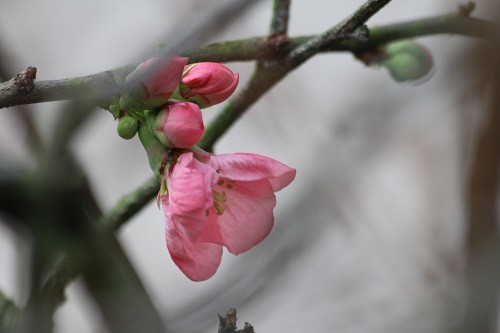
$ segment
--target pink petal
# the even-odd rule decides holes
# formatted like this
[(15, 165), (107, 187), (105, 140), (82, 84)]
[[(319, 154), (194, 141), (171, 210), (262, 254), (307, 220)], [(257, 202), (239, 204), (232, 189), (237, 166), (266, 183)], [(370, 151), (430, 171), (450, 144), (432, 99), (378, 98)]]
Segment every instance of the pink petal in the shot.
[(161, 130), (170, 143), (175, 147), (180, 148), (188, 148), (197, 143), (204, 133), (204, 127), (202, 115), (200, 108), (196, 104), (187, 102), (176, 102), (169, 105), (164, 119), (164, 123)]
[(275, 193), (290, 184), (294, 179), (296, 174), (296, 170), (287, 166), (280, 162), (271, 158), (255, 154), (247, 153), (236, 153), (232, 154), (212, 155), (207, 163), (219, 172), (219, 175), (233, 180), (252, 181), (264, 179), (268, 179)]
[(181, 155), (172, 170), (167, 176), (167, 182), (168, 194), (162, 196), (161, 200), (166, 217), (171, 220), (179, 231), (190, 239), (195, 240), (198, 235), (205, 229), (207, 221), (206, 215), (207, 211), (213, 204), (212, 187), (217, 181), (218, 177), (214, 170), (209, 166), (194, 159), (192, 152), (188, 152)]
[(138, 81), (143, 83), (146, 88), (148, 93), (151, 98), (158, 98), (163, 97), (168, 99), (175, 89), (181, 80), (184, 67), (187, 62), (187, 58), (181, 57), (172, 57), (168, 58), (162, 57), (154, 57), (139, 64), (136, 69), (127, 76), (125, 82), (131, 82)]
[(181, 80), (184, 67), (187, 63), (187, 58), (179, 57), (161, 58), (157, 57), (152, 67), (154, 71), (148, 79), (144, 81), (148, 89), (150, 96), (167, 96), (167, 99), (172, 94), (180, 82)]
[(190, 101), (203, 101), (203, 107), (217, 104), (229, 98), (235, 90), (239, 80), (239, 75), (234, 73), (227, 67), (219, 63), (207, 62), (201, 62), (190, 67), (183, 77), (180, 91), (183, 97)]
[(222, 255), (222, 246), (209, 243), (193, 242), (182, 236), (182, 233), (175, 229), (174, 225), (169, 221), (167, 221), (165, 232), (167, 247), (173, 261), (188, 278), (194, 281), (201, 281), (206, 280), (213, 276), (217, 270), (220, 264)]
[[(223, 214), (219, 216), (213, 207), (209, 210), (209, 222), (204, 232), (198, 238), (199, 241), (211, 242), (222, 245), (227, 247), (230, 252), (237, 255), (246, 251), (262, 241), (270, 232), (274, 224), (273, 209), (276, 203), (276, 199), (269, 181), (265, 180), (259, 180), (250, 182), (240, 181), (230, 182), (226, 179), (223, 184), (214, 186), (214, 190), (220, 193), (225, 192), (226, 202), (219, 203), (225, 208)], [(231, 188), (227, 188), (229, 184)]]

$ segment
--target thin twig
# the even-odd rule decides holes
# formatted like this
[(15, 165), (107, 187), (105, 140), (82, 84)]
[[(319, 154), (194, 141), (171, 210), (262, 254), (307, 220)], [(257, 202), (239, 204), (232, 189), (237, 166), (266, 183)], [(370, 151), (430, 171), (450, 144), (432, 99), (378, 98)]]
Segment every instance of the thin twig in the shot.
[(156, 177), (151, 177), (141, 186), (129, 194), (123, 196), (117, 204), (105, 215), (101, 218), (99, 224), (110, 230), (117, 230), (128, 220), (138, 212), (155, 197), (159, 190), (159, 183)]
[[(324, 33), (321, 35), (312, 39), (312, 44), (308, 42), (304, 43), (305, 47), (299, 46), (290, 52), (284, 62), (279, 55), (277, 60), (258, 61), (255, 70), (251, 78), (241, 93), (230, 101), (227, 105), (212, 122), (208, 127), (206, 132), (199, 144), (207, 150), (212, 151), (215, 142), (251, 105), (292, 70), (306, 60), (311, 56), (320, 51), (319, 47), (325, 45)], [(338, 30), (343, 33), (347, 33), (358, 26), (362, 24), (386, 3), (391, 0), (375, 0), (370, 1), (359, 9), (347, 20), (340, 24)], [(275, 3), (275, 16), (277, 11), (276, 7), (279, 5), (286, 7), (280, 0)], [(330, 36), (330, 32), (337, 28), (332, 28), (325, 34)], [(293, 66), (289, 65), (293, 62)]]
[(366, 21), (392, 0), (369, 0), (357, 10), (346, 20), (318, 36), (299, 46), (288, 55), (287, 59), (291, 67), (294, 68), (301, 64), (315, 54), (321, 51), (322, 48), (341, 38), (346, 38), (357, 29), (366, 23)]
[(271, 24), (270, 35), (272, 36), (285, 35), (287, 34), (289, 17), (289, 13), (291, 0), (274, 0), (273, 13)]
[(20, 309), (16, 307), (14, 303), (9, 299), (0, 291), (0, 332), (14, 332), (15, 326), (19, 317), (21, 313)]

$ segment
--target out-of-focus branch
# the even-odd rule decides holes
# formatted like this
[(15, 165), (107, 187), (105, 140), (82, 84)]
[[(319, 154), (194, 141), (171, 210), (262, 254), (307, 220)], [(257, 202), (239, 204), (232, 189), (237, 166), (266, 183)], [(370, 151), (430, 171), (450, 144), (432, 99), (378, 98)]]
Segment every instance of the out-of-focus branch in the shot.
[(13, 332), (18, 319), (20, 317), (21, 311), (16, 307), (14, 303), (10, 300), (0, 291), (0, 332)]
[[(136, 190), (129, 194), (124, 196), (111, 211), (101, 217), (97, 226), (104, 232), (116, 231), (131, 217), (143, 208), (158, 192), (159, 188), (159, 184), (156, 178), (152, 177), (143, 185)], [(76, 278), (81, 271), (81, 265), (76, 261), (74, 256), (65, 254), (57, 260), (48, 274), (44, 277), (44, 282), (40, 288), (39, 295), (40, 298), (53, 300), (50, 304), (45, 303), (45, 309), (48, 313), (52, 313), (55, 309), (65, 298), (64, 293), (65, 288), (69, 282)], [(0, 324), (11, 325), (18, 322), (21, 312), (14, 307), (5, 307), (2, 312), (1, 296), (0, 299)], [(13, 330), (6, 330), (7, 333)]]
[(478, 94), (487, 91), (491, 92), (483, 127), (478, 136), (477, 146), (472, 157), (472, 162), (466, 190), (468, 222), (467, 247), (468, 251), (467, 262), (467, 303), (464, 323), (459, 331), (460, 333), (471, 332), (494, 332), (495, 320), (498, 316), (498, 306), (500, 286), (500, 240), (498, 231), (498, 198), (500, 186), (500, 69), (498, 62), (500, 50), (497, 44), (494, 52), (478, 50), (473, 58), (474, 70), (476, 74), (472, 79), (471, 86), (476, 89)]
[[(163, 332), (163, 325), (159, 316), (140, 281), (111, 230), (99, 227), (97, 222), (101, 213), (94, 200), (85, 175), (67, 150), (55, 155), (48, 153), (48, 159), (32, 177), (38, 181), (24, 184), (29, 194), (30, 210), (26, 211), (23, 219), (32, 230), (35, 246), (33, 287), (29, 302), (19, 321), (18, 332), (51, 332), (53, 312), (64, 298), (64, 290), (67, 283), (79, 273), (83, 273), (84, 280), (102, 311), (109, 326), (113, 332), (138, 331), (153, 332)], [(53, 266), (54, 257), (60, 260)]]
[(273, 15), (271, 25), (271, 36), (285, 35), (287, 34), (289, 17), (289, 13), (291, 0), (274, 0)]
[[(316, 39), (314, 47), (308, 46), (308, 55), (312, 50), (316, 52), (349, 51), (354, 53), (368, 49), (381, 44), (401, 39), (434, 34), (460, 34), (485, 39), (491, 39), (495, 34), (497, 27), (492, 23), (454, 13), (397, 24), (371, 28), (367, 39), (359, 40), (350, 35), (338, 35), (334, 38), (329, 37), (329, 43), (318, 41), (319, 36), (306, 36), (291, 38), (285, 50), (289, 51), (295, 49), (295, 54), (302, 54), (301, 58), (307, 55), (297, 47)], [(0, 108), (23, 104), (37, 103), (61, 100), (83, 100), (91, 98), (104, 99), (119, 92), (115, 80), (115, 74), (124, 77), (137, 66), (133, 64), (111, 70), (87, 76), (57, 80), (41, 81), (35, 81), (32, 90), (28, 92), (20, 91), (12, 80), (0, 84)], [(276, 49), (269, 41), (267, 36), (248, 39), (218, 43), (183, 52), (180, 54), (189, 57), (189, 62), (210, 61), (222, 62), (278, 59), (281, 55), (276, 55)], [(349, 24), (349, 27), (357, 25)]]
[(135, 190), (121, 198), (119, 202), (106, 214), (100, 219), (100, 225), (110, 230), (117, 230), (129, 219), (143, 208), (158, 193), (160, 185), (158, 180), (156, 177), (152, 177), (145, 182), (145, 183)]

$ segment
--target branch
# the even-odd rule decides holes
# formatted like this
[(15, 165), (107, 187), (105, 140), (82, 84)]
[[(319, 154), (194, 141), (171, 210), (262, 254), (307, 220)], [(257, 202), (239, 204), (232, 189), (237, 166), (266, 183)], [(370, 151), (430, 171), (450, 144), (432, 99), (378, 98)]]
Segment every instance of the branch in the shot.
[(15, 326), (17, 321), (21, 314), (21, 312), (15, 305), (12, 301), (7, 298), (4, 294), (0, 292), (0, 332), (14, 332)]
[(291, 0), (274, 0), (273, 15), (271, 25), (271, 36), (286, 35), (288, 29), (289, 11)]
[(125, 195), (107, 214), (102, 217), (99, 224), (110, 230), (116, 231), (129, 219), (142, 209), (158, 193), (160, 185), (156, 177), (151, 177), (141, 186), (129, 194)]
[[(158, 193), (159, 187), (158, 179), (152, 177), (136, 190), (126, 195), (117, 203), (115, 207), (102, 217), (97, 224), (109, 231), (116, 231), (129, 219), (138, 212)], [(54, 266), (50, 273), (47, 277), (41, 289), (41, 294), (46, 295), (55, 295), (58, 304), (64, 300), (64, 290), (67, 284), (72, 280), (77, 277), (80, 272), (80, 267), (74, 261), (72, 257), (68, 255), (64, 255)]]
[[(401, 23), (370, 28), (368, 40), (353, 40), (351, 36), (341, 36), (327, 43), (322, 43), (316, 52), (349, 51), (356, 53), (386, 43), (401, 39), (436, 34), (458, 34), (487, 40), (492, 39), (497, 28), (495, 24), (483, 20), (467, 17), (454, 13)], [(32, 90), (28, 92), (22, 92), (15, 86), (12, 80), (0, 84), (0, 108), (18, 105), (63, 100), (82, 100), (91, 98), (104, 99), (119, 92), (113, 77), (117, 75), (124, 77), (134, 69), (136, 64), (130, 65), (87, 76), (57, 80), (41, 81), (35, 81)], [(188, 58), (190, 63), (205, 61), (226, 62), (260, 60), (273, 60), (280, 57), (276, 53), (276, 49), (269, 41), (267, 37), (258, 37), (248, 39), (216, 43), (181, 53)], [(320, 37), (316, 36), (301, 36), (290, 39), (290, 43), (286, 46), (285, 51), (296, 49), (301, 45)]]
[(287, 59), (290, 63), (291, 68), (295, 68), (302, 63), (318, 52), (327, 45), (328, 45), (337, 40), (348, 37), (352, 33), (366, 22), (370, 18), (391, 0), (370, 0), (357, 10), (347, 19), (343, 22), (328, 30), (322, 34), (317, 36), (295, 48), (288, 56)]

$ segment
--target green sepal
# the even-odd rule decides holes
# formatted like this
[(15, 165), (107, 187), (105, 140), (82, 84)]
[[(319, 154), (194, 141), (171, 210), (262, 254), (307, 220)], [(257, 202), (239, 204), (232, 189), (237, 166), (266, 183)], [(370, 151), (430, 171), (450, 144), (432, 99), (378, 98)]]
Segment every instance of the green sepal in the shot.
[(160, 189), (158, 194), (159, 196), (168, 194), (168, 189), (166, 180), (163, 176), (160, 183)]
[(178, 85), (175, 90), (170, 97), (171, 100), (183, 101), (187, 101), (182, 97), (180, 89), (181, 85)]
[(159, 129), (160, 125), (157, 124), (163, 122), (159, 117), (165, 116), (165, 113), (158, 109), (153, 110), (147, 110), (143, 112), (146, 118), (146, 124), (151, 133), (156, 136), (157, 139), (165, 146), (170, 148), (174, 148), (171, 142), (167, 139), (165, 135), (161, 129)]
[(128, 112), (139, 111), (145, 110), (144, 105), (148, 98), (146, 92), (139, 86), (134, 86), (125, 88), (119, 101), (120, 107)]
[(121, 110), (119, 103), (116, 103), (111, 105), (110, 104), (109, 109), (110, 113), (112, 114), (115, 119), (119, 118)]

